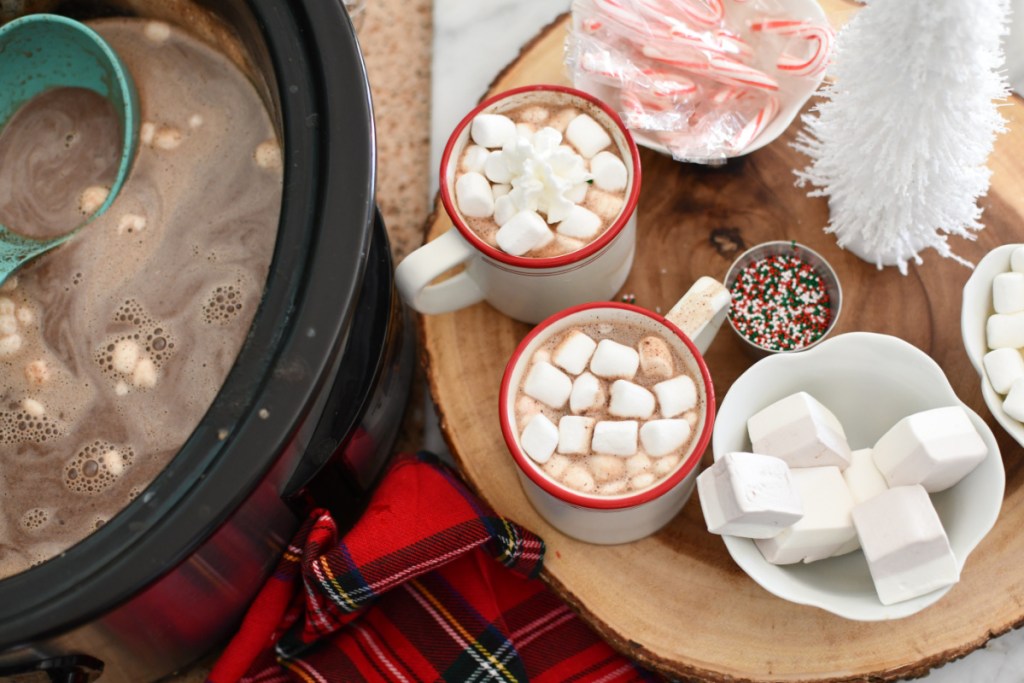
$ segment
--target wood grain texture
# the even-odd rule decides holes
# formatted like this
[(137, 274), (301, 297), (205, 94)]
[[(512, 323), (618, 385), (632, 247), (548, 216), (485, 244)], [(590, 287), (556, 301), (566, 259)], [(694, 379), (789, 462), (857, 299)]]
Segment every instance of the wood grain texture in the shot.
[[(1024, 517), (1022, 451), (989, 416), (961, 342), (959, 324), (960, 291), (972, 271), (930, 252), (905, 278), (892, 268), (881, 271), (836, 247), (834, 238), (821, 232), (828, 219), (827, 201), (811, 198), (794, 186), (792, 170), (808, 163), (786, 143), (795, 135), (795, 125), (784, 138), (749, 156), (715, 169), (678, 163), (645, 149), (642, 156), (644, 182), (639, 205), (638, 257), (622, 293), (635, 293), (639, 305), (665, 312), (700, 274), (721, 278), (741, 249), (766, 240), (796, 239), (818, 251), (835, 266), (844, 289), (844, 306), (835, 334), (856, 330), (883, 332), (903, 338), (931, 355), (943, 367), (959, 396), (988, 421), (998, 439), (1007, 471), (1006, 495), (1000, 521), (967, 562), (961, 580), (942, 601), (914, 616), (893, 622), (858, 623), (776, 598), (751, 581), (731, 560), (720, 538), (707, 534), (696, 495), (663, 531), (638, 543), (609, 547), (588, 545), (558, 534), (534, 512), (521, 490), (498, 425), (498, 388), (507, 359), (530, 327), (510, 320), (483, 303), (456, 313), (421, 318), (422, 355), (447, 441), (469, 483), (500, 513), (539, 533), (548, 544), (543, 578), (620, 651), (670, 675), (693, 680), (735, 681), (886, 680), (917, 675), (969, 652), (1024, 621), (1024, 572), (1019, 570), (1024, 538), (1017, 530)], [(976, 263), (991, 248), (1024, 238), (1024, 106), (1016, 100), (1003, 109), (1011, 130), (1000, 138), (990, 165), (994, 172), (992, 191), (982, 202), (986, 227), (976, 241), (953, 240), (955, 252)], [(561, 58), (567, 23), (564, 19), (548, 27), (493, 84), (491, 93), (530, 83), (567, 82)], [(718, 397), (723, 397), (734, 380), (753, 362), (730, 331), (724, 329), (707, 355)], [(431, 239), (450, 228), (450, 221), (439, 207), (427, 226)], [(841, 21), (852, 11), (850, 2), (823, 1), (833, 21)]]

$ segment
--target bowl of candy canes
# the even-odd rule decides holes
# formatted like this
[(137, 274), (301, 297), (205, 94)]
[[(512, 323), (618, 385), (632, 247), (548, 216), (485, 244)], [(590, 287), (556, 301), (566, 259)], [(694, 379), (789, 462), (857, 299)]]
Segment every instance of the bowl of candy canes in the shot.
[(724, 283), (731, 295), (731, 304), (728, 318), (730, 326), (741, 340), (746, 350), (757, 359), (773, 353), (805, 350), (823, 341), (836, 325), (841, 311), (842, 289), (834, 269), (819, 253), (794, 241), (771, 241), (754, 246), (743, 253), (733, 262), (726, 274)]
[(832, 49), (833, 33), (821, 8), (815, 0), (574, 0), (572, 28), (566, 48), (566, 61), (574, 86), (614, 106), (639, 143), (680, 160), (716, 163), (760, 149), (785, 131), (823, 80)]
[(990, 251), (977, 266), (963, 289), (961, 320), (961, 331), (967, 355), (980, 377), (983, 397), (990, 411), (1000, 425), (1019, 443), (1024, 445), (1024, 358), (1021, 354), (1024, 349), (1024, 244), (1008, 244)]
[(907, 617), (938, 601), (958, 581), (969, 555), (993, 526), (1000, 512), (1006, 480), (998, 445), (986, 422), (959, 400), (940, 367), (917, 347), (890, 335), (856, 332), (839, 335), (801, 353), (772, 355), (757, 362), (736, 380), (721, 403), (712, 438), (714, 464), (699, 474), (696, 487), (709, 532), (721, 535), (732, 558), (756, 583), (783, 599), (818, 607), (851, 620), (874, 621)]

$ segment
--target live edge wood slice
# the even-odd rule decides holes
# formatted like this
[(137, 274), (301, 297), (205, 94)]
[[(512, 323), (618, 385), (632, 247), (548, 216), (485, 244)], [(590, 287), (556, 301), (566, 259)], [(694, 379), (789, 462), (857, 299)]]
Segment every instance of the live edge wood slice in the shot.
[[(696, 494), (673, 522), (656, 535), (635, 543), (606, 547), (583, 544), (557, 533), (536, 514), (522, 492), (498, 425), (498, 388), (507, 359), (529, 328), (482, 304), (455, 313), (421, 318), (422, 353), (445, 437), (466, 479), (495, 510), (543, 536), (548, 548), (542, 578), (619, 651), (669, 675), (691, 680), (732, 681), (887, 680), (918, 675), (982, 646), (987, 640), (1024, 622), (1024, 452), (991, 418), (982, 400), (978, 380), (962, 347), (959, 325), (961, 291), (971, 270), (930, 252), (903, 278), (892, 268), (881, 271), (838, 248), (833, 237), (822, 232), (828, 218), (827, 203), (795, 187), (792, 171), (808, 161), (789, 146), (798, 126), (794, 125), (784, 137), (755, 153), (717, 169), (685, 164), (646, 150), (642, 151), (643, 187), (639, 202), (638, 256), (622, 292), (635, 293), (637, 304), (665, 312), (700, 274), (721, 278), (740, 249), (768, 240), (795, 239), (822, 253), (836, 269), (844, 289), (844, 303), (836, 334), (860, 329), (898, 335), (931, 355), (944, 370), (959, 396), (988, 421), (999, 441), (1007, 473), (1006, 494), (999, 522), (967, 561), (960, 582), (938, 603), (912, 617), (890, 622), (860, 623), (776, 598), (753, 582), (732, 562), (720, 538), (707, 533)], [(1024, 239), (1024, 106), (1016, 99), (1003, 109), (1010, 130), (999, 138), (991, 161), (993, 187), (983, 202), (985, 228), (975, 241), (954, 240), (955, 252), (976, 263), (990, 248)], [(562, 57), (568, 19), (564, 17), (544, 30), (497, 79), (491, 93), (530, 83), (567, 82)], [(719, 400), (752, 361), (728, 329), (723, 329), (707, 356)], [(440, 205), (427, 227), (431, 239), (448, 230), (451, 224)], [(851, 12), (852, 3), (835, 0), (823, 3), (837, 24)]]

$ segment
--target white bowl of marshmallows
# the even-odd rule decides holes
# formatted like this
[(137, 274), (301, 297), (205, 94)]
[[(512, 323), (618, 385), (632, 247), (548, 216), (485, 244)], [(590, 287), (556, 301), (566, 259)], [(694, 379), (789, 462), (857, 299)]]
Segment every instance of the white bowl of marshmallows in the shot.
[(998, 446), (985, 421), (959, 400), (939, 366), (926, 354), (905, 341), (887, 335), (859, 332), (838, 336), (802, 353), (772, 356), (755, 364), (732, 385), (720, 408), (713, 435), (714, 464), (698, 476), (698, 493), (709, 531), (721, 534), (731, 556), (752, 579), (775, 595), (794, 602), (818, 607), (850, 620), (875, 621), (907, 617), (938, 601), (958, 580), (969, 555), (996, 522), (1003, 499), (1005, 476)]
[(1019, 443), (1024, 445), (1024, 356), (1020, 353), (1024, 345), (1024, 244), (1008, 244), (990, 251), (977, 266), (964, 288), (961, 319), (961, 331), (967, 355), (980, 377), (983, 397), (991, 413), (1003, 428)]

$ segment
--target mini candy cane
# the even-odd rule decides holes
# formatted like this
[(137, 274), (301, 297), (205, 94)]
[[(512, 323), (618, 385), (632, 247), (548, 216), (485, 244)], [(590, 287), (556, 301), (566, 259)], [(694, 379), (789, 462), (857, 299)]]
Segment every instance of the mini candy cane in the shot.
[(769, 95), (765, 104), (751, 120), (743, 128), (732, 142), (732, 149), (737, 152), (741, 152), (751, 144), (764, 130), (777, 114), (779, 109), (778, 99), (773, 95)]
[(743, 59), (748, 59), (753, 57), (754, 51), (747, 41), (743, 39), (740, 35), (728, 29), (721, 28), (714, 31), (714, 35), (717, 42), (722, 47), (722, 51), (726, 54)]
[(641, 51), (644, 56), (664, 64), (704, 75), (711, 79), (730, 85), (751, 87), (771, 91), (778, 91), (778, 83), (766, 73), (748, 65), (743, 64), (725, 56), (708, 54), (704, 60), (687, 58), (683, 56), (668, 56), (653, 46), (644, 46)]
[(797, 75), (810, 75), (818, 73), (826, 66), (831, 50), (833, 35), (831, 29), (803, 21), (787, 20), (767, 20), (751, 24), (751, 30), (757, 32), (772, 33), (783, 36), (799, 38), (813, 43), (813, 49), (809, 57), (797, 57), (784, 52), (779, 57), (776, 65), (778, 69)]
[(663, 98), (677, 98), (692, 94), (697, 91), (697, 86), (693, 81), (680, 74), (651, 69), (644, 69), (640, 72), (650, 80), (650, 92), (653, 96)]
[(724, 18), (724, 6), (721, 0), (662, 0), (663, 4), (676, 12), (678, 16), (693, 23), (709, 27), (717, 26)]

